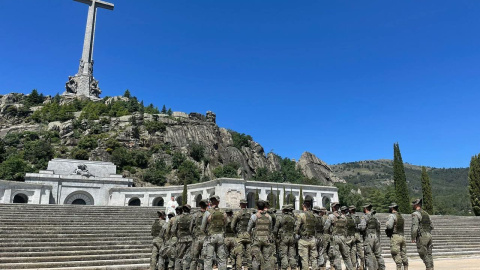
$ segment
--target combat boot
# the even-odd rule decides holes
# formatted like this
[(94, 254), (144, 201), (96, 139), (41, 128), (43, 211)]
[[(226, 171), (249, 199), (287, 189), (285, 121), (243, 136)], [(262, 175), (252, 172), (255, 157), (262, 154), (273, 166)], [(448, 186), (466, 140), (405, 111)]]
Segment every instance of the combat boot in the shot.
[(408, 265), (404, 265), (404, 270), (408, 270)]

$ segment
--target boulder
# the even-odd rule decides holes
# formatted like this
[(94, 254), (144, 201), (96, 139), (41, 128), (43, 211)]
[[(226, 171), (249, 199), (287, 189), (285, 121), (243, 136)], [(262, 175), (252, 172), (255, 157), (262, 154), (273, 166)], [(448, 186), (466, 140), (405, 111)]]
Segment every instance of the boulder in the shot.
[(304, 152), (298, 162), (297, 165), (301, 170), (306, 177), (315, 179), (319, 180), (321, 184), (326, 185), (333, 185), (334, 182), (345, 182), (345, 180), (339, 178), (334, 175), (332, 169), (328, 165), (313, 154), (308, 152)]

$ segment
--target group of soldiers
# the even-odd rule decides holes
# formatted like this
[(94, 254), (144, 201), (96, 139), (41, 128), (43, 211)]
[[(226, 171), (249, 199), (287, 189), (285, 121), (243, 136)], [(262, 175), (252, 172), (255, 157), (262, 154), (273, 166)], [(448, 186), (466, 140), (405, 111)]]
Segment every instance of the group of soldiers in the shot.
[[(300, 269), (325, 270), (328, 261), (331, 269), (342, 270), (342, 259), (347, 269), (385, 270), (380, 241), (380, 223), (376, 216), (371, 204), (363, 205), (363, 215), (355, 214), (356, 206), (345, 207), (335, 203), (331, 204), (332, 211), (316, 206), (312, 208), (312, 201), (305, 201), (302, 206), (302, 211), (295, 214), (293, 205), (284, 205), (280, 214), (269, 208), (269, 203), (262, 200), (257, 201), (257, 210), (247, 209), (247, 200), (240, 200), (240, 210), (234, 213), (231, 208), (222, 210), (218, 207), (220, 200), (219, 196), (215, 195), (208, 200), (203, 200), (199, 202), (200, 209), (192, 214), (190, 205), (177, 206), (174, 212), (167, 215), (162, 211), (158, 211), (159, 217), (152, 226), (153, 244), (151, 263), (151, 270), (165, 270), (169, 269), (180, 270), (211, 270), (215, 266), (220, 270), (226, 270), (228, 265), (237, 270), (244, 269), (264, 270), (277, 269)], [(418, 251), (428, 270), (433, 270), (431, 231), (433, 227), (429, 215), (421, 208), (422, 202), (419, 198), (412, 203), (413, 208), (411, 236), (412, 242), (416, 242)], [(389, 208), (390, 214), (386, 223), (385, 232), (390, 239), (391, 253), (398, 270), (408, 270), (408, 260), (406, 254), (406, 243), (404, 235), (404, 219), (400, 213), (396, 204), (392, 203)]]

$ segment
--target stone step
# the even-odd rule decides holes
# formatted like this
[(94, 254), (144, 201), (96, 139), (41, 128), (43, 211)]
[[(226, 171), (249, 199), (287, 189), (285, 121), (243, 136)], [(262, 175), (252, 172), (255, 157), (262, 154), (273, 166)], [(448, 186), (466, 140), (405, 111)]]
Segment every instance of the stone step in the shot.
[(56, 243), (60, 241), (63, 242), (75, 242), (80, 240), (83, 241), (105, 241), (109, 242), (118, 241), (141, 241), (143, 242), (148, 241), (152, 241), (153, 238), (150, 236), (137, 237), (125, 236), (120, 239), (119, 237), (105, 237), (101, 236), (90, 237), (74, 238), (67, 237), (41, 238), (32, 238), (34, 237), (26, 238), (19, 238), (16, 240), (12, 241), (12, 239), (8, 239), (0, 238), (4, 243), (24, 242), (28, 241), (30, 243), (35, 243), (39, 242), (44, 243)]
[[(74, 267), (70, 267), (48, 268), (40, 268), (43, 270), (150, 270), (149, 265), (150, 264), (147, 263), (143, 264), (128, 264), (120, 265), (98, 266), (90, 266)], [(23, 270), (39, 270), (39, 268), (30, 269), (26, 268)], [(10, 269), (4, 269), (7, 270), (12, 270)]]
[(118, 260), (133, 259), (145, 257), (149, 257), (150, 253), (147, 252), (143, 253), (131, 253), (109, 254), (82, 255), (60, 256), (51, 256), (29, 257), (16, 257), (0, 258), (0, 264), (17, 263), (29, 263), (52, 262), (58, 262), (81, 261), (87, 261), (110, 260)]
[(107, 266), (129, 264), (149, 264), (149, 258), (138, 258), (136, 259), (115, 259), (103, 260), (81, 261), (71, 261), (49, 262), (45, 262), (13, 263), (3, 263), (0, 265), (1, 269), (36, 269), (55, 268), (70, 267), (103, 266)]
[(72, 255), (79, 256), (89, 255), (120, 254), (126, 254), (133, 253), (137, 254), (142, 253), (147, 253), (151, 251), (151, 247), (146, 248), (142, 248), (137, 248), (115, 249), (89, 250), (75, 250), (67, 251), (63, 250), (59, 251), (55, 251), (25, 252), (26, 251), (20, 252), (2, 252), (2, 258), (9, 257), (16, 257), (14, 258), (23, 257), (36, 257), (59, 256), (74, 256)]
[(151, 240), (138, 240), (120, 241), (122, 240), (114, 241), (88, 241), (88, 242), (80, 240), (81, 241), (68, 241), (70, 242), (62, 241), (40, 242), (14, 242), (6, 243), (4, 242), (0, 243), (0, 247), (29, 247), (54, 246), (82, 246), (103, 245), (116, 245), (120, 243), (128, 244), (141, 245), (146, 245), (151, 244)]
[[(142, 249), (146, 247), (146, 245), (142, 243), (143, 244), (129, 244), (127, 245), (123, 243), (120, 243), (116, 245), (97, 245), (91, 246), (93, 245), (71, 246), (50, 246), (28, 247), (14, 247), (8, 246), (4, 247), (0, 247), (0, 252), (41, 252), (60, 251), (64, 251), (91, 250), (93, 251), (98, 250), (119, 249), (117, 250), (124, 249)], [(147, 246), (150, 247), (150, 245)]]

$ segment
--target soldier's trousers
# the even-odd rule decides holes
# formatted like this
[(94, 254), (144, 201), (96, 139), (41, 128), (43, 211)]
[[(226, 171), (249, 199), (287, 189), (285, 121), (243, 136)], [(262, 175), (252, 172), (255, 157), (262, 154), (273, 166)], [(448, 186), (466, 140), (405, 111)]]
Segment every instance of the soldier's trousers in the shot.
[(397, 269), (401, 270), (402, 269), (402, 265), (408, 266), (408, 259), (406, 253), (407, 252), (406, 247), (406, 243), (405, 238), (403, 235), (397, 234), (393, 234), (390, 240), (390, 249), (392, 257), (396, 264), (397, 268)]
[(317, 267), (324, 267), (326, 263), (326, 257), (324, 256), (324, 252), (326, 248), (325, 238), (323, 234), (319, 234), (315, 237), (316, 239), (316, 245), (318, 257), (317, 258)]
[(237, 236), (236, 241), (236, 245), (233, 252), (236, 259), (236, 268), (237, 270), (241, 270), (244, 262), (245, 261), (248, 268), (251, 269), (252, 267), (251, 245), (250, 235), (247, 233), (242, 233)]
[(378, 269), (381, 270), (385, 270), (385, 265), (384, 260), (382, 254), (382, 250), (380, 242), (380, 240), (375, 233), (371, 233), (366, 236), (366, 237), (364, 241), (365, 250), (365, 254), (366, 264), (368, 269), (375, 269), (375, 268), (378, 263)]
[(226, 270), (226, 255), (224, 243), (224, 238), (223, 234), (216, 234), (205, 237), (204, 244), (205, 253), (204, 268), (206, 270), (213, 270), (213, 261), (216, 253), (216, 259), (218, 266), (218, 270)]
[(326, 246), (324, 255), (325, 261), (325, 266), (328, 260), (329, 261), (331, 266), (335, 265), (334, 264), (334, 260), (335, 258), (333, 252), (334, 248), (333, 237), (329, 234), (324, 234), (324, 239)]
[(310, 269), (309, 267), (310, 265), (312, 269), (317, 269), (317, 262), (318, 256), (315, 237), (302, 237), (298, 242), (298, 251), (300, 258), (301, 264), (301, 268), (302, 270), (306, 270)]
[(190, 270), (196, 270), (199, 266), (201, 270), (205, 269), (203, 267), (203, 258), (202, 253), (204, 242), (204, 240), (205, 236), (199, 236), (192, 241), (191, 255), (191, 259)]
[(331, 238), (333, 238), (333, 253), (335, 258), (334, 261), (334, 265), (335, 269), (342, 269), (341, 261), (341, 257), (342, 258), (345, 264), (347, 270), (353, 270), (353, 267), (351, 261), (350, 253), (350, 249), (347, 242), (347, 237), (343, 235), (335, 235)]
[(416, 239), (417, 250), (421, 259), (422, 259), (427, 269), (433, 269), (434, 266), (432, 254), (433, 248), (432, 236), (430, 233), (424, 232), (423, 232), (421, 236)]
[(354, 240), (351, 246), (351, 256), (352, 264), (355, 270), (358, 266), (359, 269), (363, 269), (365, 264), (364, 246), (363, 241), (363, 237), (362, 237), (359, 232), (355, 233)]
[(191, 262), (191, 247), (192, 243), (191, 238), (188, 240), (184, 240), (180, 239), (177, 243), (176, 248), (176, 254), (177, 256), (175, 262), (175, 270), (187, 270), (190, 268)]
[(279, 256), (281, 260), (281, 267), (282, 269), (286, 269), (291, 266), (291, 269), (296, 269), (297, 263), (295, 256), (296, 256), (296, 251), (295, 246), (296, 242), (293, 235), (289, 236), (284, 234), (282, 238), (279, 242)]
[(233, 252), (236, 245), (236, 241), (234, 237), (225, 237), (224, 241), (226, 256), (227, 261), (226, 262), (228, 265), (228, 259), (231, 259), (234, 264), (234, 252)]
[[(161, 265), (164, 264), (163, 259), (163, 257), (159, 254), (161, 247), (162, 244), (160, 239), (156, 238), (154, 240), (153, 238), (152, 251), (152, 252), (150, 264), (150, 270), (155, 270), (160, 269), (160, 264)], [(163, 268), (161, 269), (162, 270), (163, 270)]]
[(269, 270), (274, 269), (275, 265), (274, 251), (275, 247), (272, 240), (270, 239), (256, 238), (258, 239), (254, 239), (251, 249), (252, 255), (252, 266), (253, 270)]

